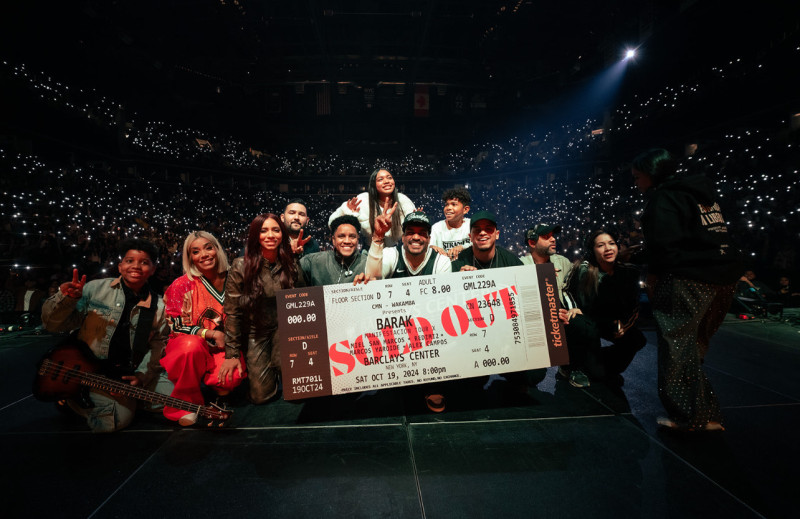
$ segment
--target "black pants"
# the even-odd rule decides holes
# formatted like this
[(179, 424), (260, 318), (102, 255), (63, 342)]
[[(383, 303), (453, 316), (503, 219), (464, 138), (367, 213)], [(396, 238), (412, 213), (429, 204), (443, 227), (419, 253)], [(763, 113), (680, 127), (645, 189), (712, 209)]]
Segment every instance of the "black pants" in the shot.
[[(577, 315), (565, 326), (570, 363), (570, 368), (584, 371), (591, 377), (601, 379), (618, 375), (625, 371), (638, 351), (643, 348), (646, 343), (646, 338), (637, 327), (629, 328), (623, 336), (616, 338), (602, 335), (598, 323), (583, 315)], [(601, 337), (611, 342), (611, 346), (601, 347)]]

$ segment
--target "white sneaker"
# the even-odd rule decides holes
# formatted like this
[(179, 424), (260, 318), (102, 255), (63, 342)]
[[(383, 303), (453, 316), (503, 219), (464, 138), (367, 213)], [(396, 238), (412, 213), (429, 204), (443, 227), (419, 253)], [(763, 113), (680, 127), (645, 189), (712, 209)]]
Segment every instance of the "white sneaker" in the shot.
[(198, 418), (198, 413), (187, 413), (178, 420), (178, 423), (182, 426), (189, 426), (193, 425), (197, 422)]

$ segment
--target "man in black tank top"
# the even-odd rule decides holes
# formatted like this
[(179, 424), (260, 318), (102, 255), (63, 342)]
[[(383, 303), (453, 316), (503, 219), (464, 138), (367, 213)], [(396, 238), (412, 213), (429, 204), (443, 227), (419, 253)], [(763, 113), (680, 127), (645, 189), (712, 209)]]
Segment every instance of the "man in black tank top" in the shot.
[(402, 225), (403, 232), (402, 241), (402, 248), (389, 248), (384, 250), (383, 239), (385, 234), (388, 230), (386, 218), (377, 218), (365, 271), (368, 276), (379, 279), (396, 278), (444, 273), (451, 272), (450, 259), (445, 255), (439, 254), (429, 248), (431, 224), (427, 215), (419, 210), (406, 216)]
[[(368, 277), (383, 279), (427, 275), (443, 274), (451, 272), (451, 266), (449, 256), (438, 253), (429, 248), (431, 222), (425, 213), (417, 211), (407, 215), (402, 224), (402, 248), (389, 248), (384, 251), (383, 236), (390, 229), (392, 211), (389, 210), (375, 220), (375, 228), (365, 270)], [(421, 391), (428, 408), (435, 412), (442, 412), (445, 408), (442, 383), (411, 386), (407, 391), (416, 392)]]

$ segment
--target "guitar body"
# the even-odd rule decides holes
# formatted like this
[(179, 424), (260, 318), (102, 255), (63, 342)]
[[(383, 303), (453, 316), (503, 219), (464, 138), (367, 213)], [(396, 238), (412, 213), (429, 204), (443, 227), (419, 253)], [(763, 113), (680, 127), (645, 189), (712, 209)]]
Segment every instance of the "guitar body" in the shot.
[[(37, 374), (33, 384), (33, 396), (42, 401), (55, 401), (70, 398), (75, 398), (85, 391), (85, 387), (82, 383), (82, 377), (75, 372), (95, 374), (99, 374), (101, 364), (91, 351), (88, 345), (71, 336), (68, 340), (49, 351), (37, 365)], [(42, 365), (47, 360), (54, 364), (42, 375)]]

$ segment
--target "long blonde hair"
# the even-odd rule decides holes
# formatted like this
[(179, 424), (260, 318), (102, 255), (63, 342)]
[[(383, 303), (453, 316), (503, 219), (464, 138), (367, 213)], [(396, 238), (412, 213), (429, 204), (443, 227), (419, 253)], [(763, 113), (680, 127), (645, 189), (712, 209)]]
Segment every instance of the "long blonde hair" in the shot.
[(226, 272), (229, 268), (229, 264), (227, 256), (217, 238), (205, 231), (196, 231), (190, 233), (184, 241), (182, 252), (182, 261), (183, 271), (189, 279), (194, 279), (194, 277), (202, 277), (201, 273), (194, 264), (189, 256), (189, 250), (192, 243), (199, 238), (203, 238), (209, 241), (217, 252), (217, 272), (220, 273)]

